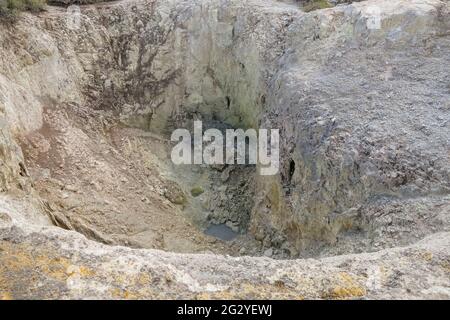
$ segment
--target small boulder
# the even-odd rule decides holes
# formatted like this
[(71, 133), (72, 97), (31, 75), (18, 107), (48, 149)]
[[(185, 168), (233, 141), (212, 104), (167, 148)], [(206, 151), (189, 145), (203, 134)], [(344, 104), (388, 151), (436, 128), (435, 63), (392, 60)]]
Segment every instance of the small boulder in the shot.
[(198, 186), (199, 187), (195, 187), (191, 189), (191, 194), (193, 197), (197, 197), (204, 193), (204, 192), (203, 188)]

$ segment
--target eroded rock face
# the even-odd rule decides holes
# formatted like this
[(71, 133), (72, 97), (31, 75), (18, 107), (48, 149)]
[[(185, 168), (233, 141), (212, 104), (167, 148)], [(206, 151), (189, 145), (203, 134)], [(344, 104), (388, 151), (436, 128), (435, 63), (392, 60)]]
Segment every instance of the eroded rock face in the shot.
[[(0, 213), (0, 298), (75, 298), (276, 297), (288, 298), (423, 297), (448, 297), (449, 231), (449, 178), (450, 24), (449, 2), (436, 1), (368, 1), (305, 14), (293, 5), (268, 1), (135, 1), (83, 7), (80, 29), (68, 29), (65, 9), (52, 8), (38, 16), (24, 15), (13, 29), (0, 32), (0, 117), (0, 189), (24, 195), (22, 189), (34, 199), (26, 208), (3, 195)], [(130, 245), (129, 239), (121, 241), (115, 227), (99, 233), (86, 222), (81, 223), (72, 207), (61, 214), (49, 198), (41, 203), (26, 185), (31, 183), (17, 140), (26, 141), (27, 155), (56, 155), (45, 137), (50, 129), (60, 131), (63, 146), (67, 136), (86, 142), (78, 151), (84, 156), (93, 150), (109, 153), (101, 139), (89, 141), (95, 131), (83, 132), (73, 125), (72, 112), (78, 120), (102, 125), (97, 131), (113, 131), (115, 121), (164, 136), (176, 127), (187, 126), (195, 119), (225, 122), (236, 127), (281, 128), (281, 171), (276, 177), (255, 177), (249, 233), (260, 242), (262, 252), (271, 247), (271, 255), (312, 256), (368, 251), (402, 245), (412, 246), (373, 253), (316, 260), (278, 261), (256, 258), (230, 258), (207, 255), (188, 255), (111, 247), (92, 242), (75, 233), (46, 225), (50, 222), (21, 212), (49, 212), (54, 224), (79, 231), (99, 242)], [(157, 178), (146, 191), (156, 193), (142, 202), (158, 203), (157, 210), (178, 212), (173, 205), (158, 202), (158, 194), (168, 194)], [(382, 10), (381, 30), (367, 28), (367, 9), (375, 4)], [(76, 163), (77, 151), (63, 159), (49, 157), (56, 167)], [(96, 161), (91, 164), (107, 177), (113, 169)], [(22, 272), (32, 272), (37, 282), (23, 285)], [(100, 196), (102, 189), (94, 180), (89, 187)], [(73, 186), (61, 186), (63, 198), (72, 190)], [(92, 115), (79, 105), (98, 111), (99, 120)], [(121, 175), (118, 179), (124, 184), (135, 178)], [(436, 233), (418, 244), (412, 243)], [(31, 268), (39, 261), (40, 268)]]
[[(447, 224), (449, 179), (448, 152), (448, 112), (449, 90), (446, 84), (449, 75), (448, 60), (449, 45), (448, 38), (439, 36), (448, 33), (448, 3), (416, 3), (415, 9), (409, 10), (400, 3), (373, 1), (322, 11), (304, 16), (291, 24), (288, 33), (287, 53), (279, 61), (279, 70), (271, 81), (271, 93), (267, 101), (269, 108), (261, 126), (282, 127), (283, 144), (282, 161), (283, 169), (277, 181), (262, 180), (267, 196), (255, 212), (256, 228), (272, 224), (275, 231), (282, 229), (301, 249), (309, 245), (320, 246), (324, 243), (341, 242), (347, 249), (351, 241), (347, 235), (364, 235), (365, 239), (354, 246), (364, 250), (374, 244), (387, 245), (412, 241), (415, 236)], [(377, 4), (383, 11), (380, 30), (367, 29), (364, 11)], [(430, 217), (436, 211), (439, 218), (422, 220), (411, 207), (419, 207)]]
[(18, 146), (10, 136), (9, 128), (5, 121), (5, 120), (0, 119), (0, 190), (3, 192), (7, 191), (13, 188), (22, 187), (21, 183), (25, 183), (24, 178), (27, 174), (22, 153)]

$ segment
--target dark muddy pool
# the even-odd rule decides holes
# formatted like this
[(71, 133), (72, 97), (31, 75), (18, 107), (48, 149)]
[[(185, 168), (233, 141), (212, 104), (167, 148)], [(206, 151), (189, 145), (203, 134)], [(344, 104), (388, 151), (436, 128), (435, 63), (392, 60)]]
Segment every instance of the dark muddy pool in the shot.
[(230, 228), (224, 224), (222, 224), (216, 225), (212, 224), (205, 230), (205, 234), (212, 236), (225, 241), (230, 241), (237, 237), (238, 233), (235, 232)]

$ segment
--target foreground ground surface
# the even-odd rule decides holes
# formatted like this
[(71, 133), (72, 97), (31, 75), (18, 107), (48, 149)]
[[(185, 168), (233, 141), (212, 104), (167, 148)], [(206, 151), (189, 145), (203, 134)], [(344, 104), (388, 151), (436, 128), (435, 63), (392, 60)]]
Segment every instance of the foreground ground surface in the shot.
[(448, 286), (450, 267), (448, 233), (434, 235), (410, 247), (380, 251), (376, 253), (342, 256), (318, 260), (277, 261), (267, 258), (244, 257), (240, 258), (212, 255), (183, 255), (150, 250), (134, 250), (122, 247), (108, 247), (88, 240), (75, 232), (60, 232), (54, 228), (29, 228), (17, 230), (17, 226), (10, 227), (3, 217), (1, 226), (2, 238), (0, 245), (0, 285), (3, 299), (68, 298), (141, 299), (145, 298), (164, 299), (170, 298), (199, 299), (215, 298), (222, 299), (244, 298), (303, 299), (321, 298), (334, 299), (372, 298), (381, 299), (405, 299), (412, 298), (443, 299), (448, 298)]

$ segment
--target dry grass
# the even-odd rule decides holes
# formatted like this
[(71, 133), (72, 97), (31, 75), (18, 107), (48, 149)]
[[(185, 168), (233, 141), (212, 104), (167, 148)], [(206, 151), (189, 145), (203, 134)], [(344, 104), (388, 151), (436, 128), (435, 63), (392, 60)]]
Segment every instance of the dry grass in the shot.
[(8, 22), (15, 21), (19, 13), (19, 12), (23, 11), (40, 12), (46, 4), (46, 0), (0, 0), (0, 21), (4, 21)]
[(302, 8), (305, 12), (310, 12), (316, 10), (328, 8), (332, 7), (332, 5), (326, 0), (310, 0), (305, 3)]

